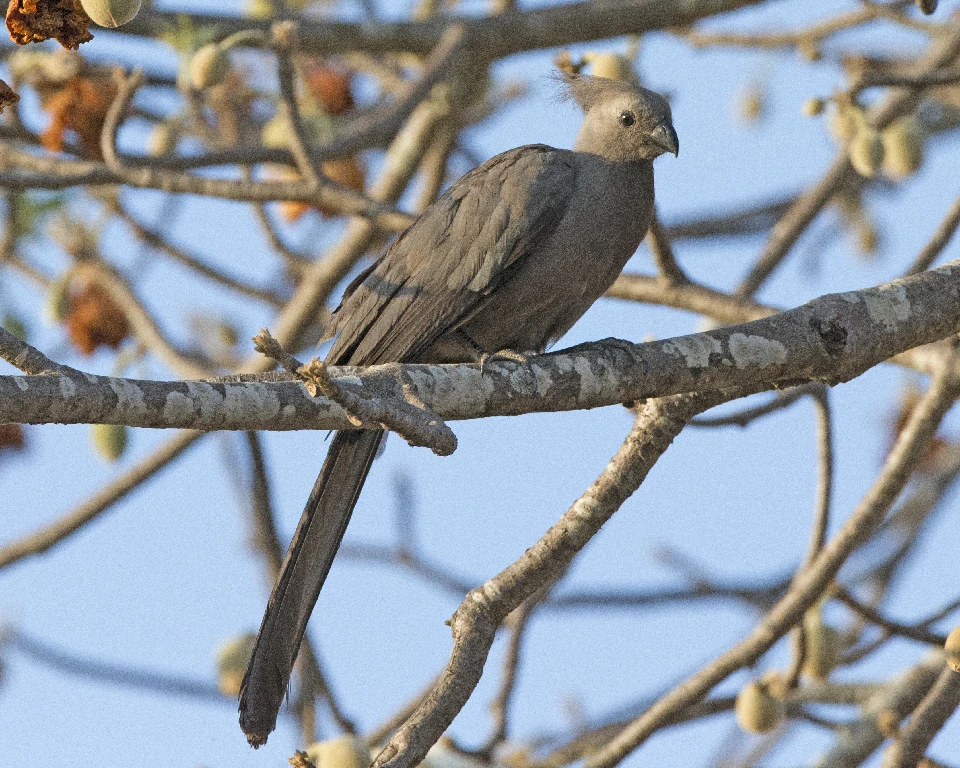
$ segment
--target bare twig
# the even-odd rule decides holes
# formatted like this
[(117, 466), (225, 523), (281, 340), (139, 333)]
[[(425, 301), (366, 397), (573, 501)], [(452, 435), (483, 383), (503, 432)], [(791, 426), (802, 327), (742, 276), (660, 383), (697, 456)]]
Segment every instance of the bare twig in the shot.
[(738, 669), (755, 661), (800, 620), (804, 612), (818, 600), (842, 565), (866, 535), (878, 525), (922, 458), (942, 419), (960, 391), (960, 381), (951, 357), (943, 366), (900, 434), (880, 475), (855, 512), (809, 567), (799, 573), (788, 592), (746, 639), (668, 693), (588, 761), (588, 768), (612, 768), (639, 746), (671, 717), (702, 698), (717, 684)]
[(929, 744), (960, 705), (960, 674), (949, 668), (944, 668), (934, 684), (913, 713), (907, 723), (900, 731), (897, 738), (884, 756), (883, 768), (915, 768), (923, 757)]
[(116, 479), (102, 488), (89, 499), (71, 512), (52, 524), (19, 540), (0, 547), (0, 568), (4, 568), (29, 556), (43, 553), (60, 543), (107, 511), (110, 507), (174, 460), (202, 436), (204, 432), (184, 432), (170, 438), (164, 445)]
[(905, 274), (917, 274), (929, 268), (951, 240), (960, 224), (960, 197), (958, 197), (953, 204), (947, 214), (934, 234), (915, 259)]

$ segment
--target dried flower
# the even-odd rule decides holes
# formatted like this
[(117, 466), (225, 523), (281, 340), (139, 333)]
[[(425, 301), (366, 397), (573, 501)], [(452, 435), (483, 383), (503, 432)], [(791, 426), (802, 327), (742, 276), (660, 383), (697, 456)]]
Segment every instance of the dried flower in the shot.
[(75, 49), (81, 44), (94, 38), (88, 30), (90, 20), (80, 4), (79, 0), (10, 0), (6, 16), (6, 24), (12, 40), (19, 46), (55, 38), (64, 48)]

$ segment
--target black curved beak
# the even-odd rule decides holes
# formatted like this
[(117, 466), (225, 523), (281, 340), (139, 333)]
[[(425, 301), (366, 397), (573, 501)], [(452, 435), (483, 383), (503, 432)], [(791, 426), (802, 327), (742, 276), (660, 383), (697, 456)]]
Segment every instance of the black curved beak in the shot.
[(679, 154), (679, 140), (675, 130), (671, 123), (660, 123), (650, 134), (651, 141), (666, 152), (670, 152), (676, 156)]

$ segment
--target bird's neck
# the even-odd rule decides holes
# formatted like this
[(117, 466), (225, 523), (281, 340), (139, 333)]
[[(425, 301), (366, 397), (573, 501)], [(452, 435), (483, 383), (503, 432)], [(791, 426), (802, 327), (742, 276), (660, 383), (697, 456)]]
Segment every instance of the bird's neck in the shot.
[(578, 136), (573, 148), (573, 151), (597, 156), (609, 162), (639, 167), (652, 165), (652, 161), (639, 158), (634, 154), (629, 155), (618, 153), (618, 147), (611, 147), (608, 142), (602, 142), (596, 139), (590, 132), (582, 131)]

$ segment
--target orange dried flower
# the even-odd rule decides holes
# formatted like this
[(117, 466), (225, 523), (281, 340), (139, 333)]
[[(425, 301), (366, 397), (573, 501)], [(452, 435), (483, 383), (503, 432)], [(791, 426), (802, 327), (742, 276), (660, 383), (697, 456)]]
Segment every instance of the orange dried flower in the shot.
[(72, 342), (84, 355), (91, 355), (100, 346), (109, 346), (115, 350), (129, 333), (127, 318), (106, 291), (95, 283), (88, 283), (77, 292), (69, 296), (65, 322)]
[(351, 74), (321, 61), (311, 60), (304, 67), (304, 81), (311, 94), (321, 103), (329, 115), (340, 115), (352, 109), (355, 104), (351, 90)]
[(22, 451), (25, 447), (24, 431), (20, 424), (12, 423), (7, 424), (0, 424), (0, 450)]
[(107, 111), (116, 96), (117, 87), (112, 78), (76, 76), (67, 81), (63, 87), (49, 95), (43, 101), (43, 107), (51, 116), (51, 123), (40, 135), (42, 145), (53, 151), (62, 151), (66, 131), (73, 131), (81, 146), (90, 156), (101, 159), (100, 138)]
[(12, 40), (18, 45), (24, 45), (49, 39), (55, 39), (66, 49), (76, 49), (83, 43), (93, 39), (93, 35), (88, 30), (90, 20), (80, 4), (80, 0), (10, 0), (6, 16), (6, 24)]
[[(322, 162), (322, 170), (327, 178), (339, 184), (358, 191), (363, 191), (366, 178), (363, 166), (356, 156), (349, 156), (330, 160)], [(312, 207), (307, 203), (296, 201), (284, 201), (279, 204), (280, 213), (284, 220), (290, 223), (296, 222)], [(296, 180), (300, 178), (299, 174), (293, 169), (287, 166), (273, 166), (270, 175), (279, 180)], [(315, 207), (323, 216), (334, 217), (340, 215), (339, 211), (322, 206)]]
[[(365, 183), (365, 172), (355, 155), (326, 161), (322, 165), (322, 169), (325, 175), (331, 180), (356, 191), (363, 191)], [(320, 205), (317, 209), (325, 216), (333, 216), (340, 215), (338, 211), (332, 210)]]
[(0, 112), (2, 112), (5, 107), (10, 106), (16, 103), (20, 100), (20, 96), (4, 81), (0, 79)]

